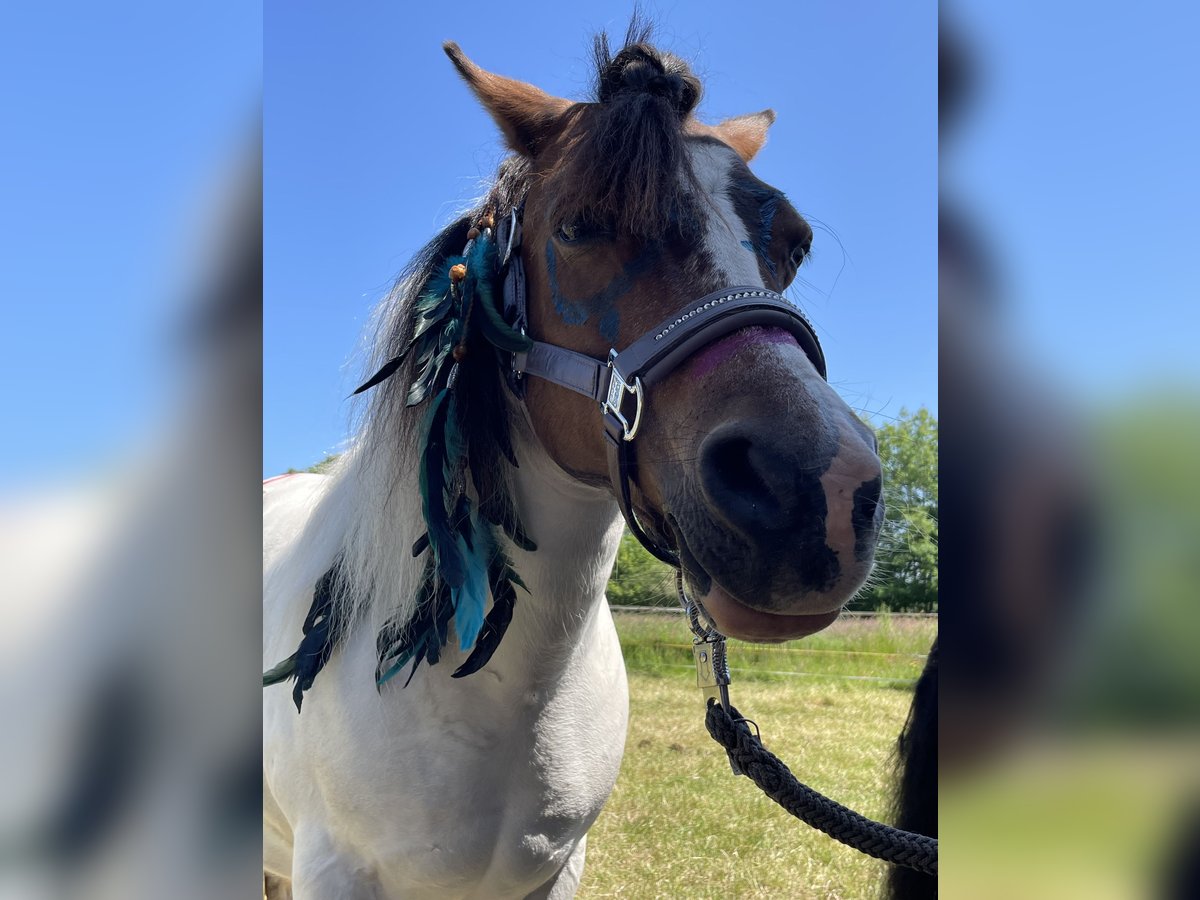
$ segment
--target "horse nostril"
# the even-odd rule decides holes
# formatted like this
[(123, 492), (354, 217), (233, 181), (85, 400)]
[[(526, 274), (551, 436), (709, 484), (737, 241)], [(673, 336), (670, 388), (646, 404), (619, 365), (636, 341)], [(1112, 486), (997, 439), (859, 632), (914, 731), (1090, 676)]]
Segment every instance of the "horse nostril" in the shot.
[(704, 490), (715, 509), (731, 524), (744, 531), (756, 531), (778, 523), (781, 511), (779, 482), (782, 466), (772, 464), (775, 458), (743, 433), (730, 435), (711, 435), (701, 447), (700, 476)]
[(859, 523), (870, 523), (874, 520), (881, 496), (881, 478), (877, 477), (869, 481), (865, 482), (854, 492), (853, 501), (852, 520), (857, 528)]
[(876, 527), (875, 517), (880, 509), (881, 502), (880, 498), (883, 487), (883, 479), (877, 475), (869, 481), (864, 481), (854, 493), (854, 501), (851, 507), (850, 520), (853, 525), (856, 538), (856, 552), (862, 543), (865, 535), (873, 534)]
[(766, 487), (760, 475), (756, 472), (750, 459), (751, 442), (744, 438), (735, 438), (720, 443), (712, 449), (708, 459), (713, 468), (713, 474), (723, 481), (725, 487), (740, 493), (766, 493)]

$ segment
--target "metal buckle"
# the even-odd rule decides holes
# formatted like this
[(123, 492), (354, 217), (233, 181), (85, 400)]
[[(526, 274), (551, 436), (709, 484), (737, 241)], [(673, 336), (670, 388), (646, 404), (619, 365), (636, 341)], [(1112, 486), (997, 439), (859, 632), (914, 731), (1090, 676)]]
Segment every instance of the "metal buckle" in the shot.
[[(519, 383), (523, 376), (528, 354), (526, 350), (512, 353), (510, 364), (510, 376), (515, 383)], [(518, 323), (516, 329), (522, 337), (526, 336), (526, 330), (524, 325)]]
[[(609, 353), (608, 366), (611, 371), (606, 400), (601, 404), (601, 411), (606, 415), (611, 415), (622, 427), (624, 441), (628, 442), (633, 440), (640, 426), (644, 401), (644, 391), (640, 378), (634, 378), (632, 385), (627, 383), (615, 365), (618, 352), (614, 349)], [(634, 395), (636, 402), (632, 425), (620, 410), (626, 393)]]
[(517, 208), (515, 207), (511, 210), (506, 237), (506, 244), (500, 256), (499, 267), (502, 268), (510, 261), (513, 249), (516, 242), (516, 238), (520, 225)]

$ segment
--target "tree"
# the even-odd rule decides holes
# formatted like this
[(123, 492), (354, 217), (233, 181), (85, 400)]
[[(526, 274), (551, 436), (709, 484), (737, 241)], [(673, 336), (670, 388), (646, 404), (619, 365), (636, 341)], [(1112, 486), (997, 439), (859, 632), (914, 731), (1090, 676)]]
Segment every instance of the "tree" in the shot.
[(614, 605), (651, 606), (677, 606), (673, 570), (658, 560), (642, 547), (627, 528), (622, 537), (614, 570), (606, 591), (609, 602)]
[(863, 609), (885, 608), (896, 611), (934, 611), (937, 607), (938, 573), (938, 427), (935, 417), (924, 407), (911, 414), (903, 407), (895, 420), (875, 427), (883, 470), (886, 517), (881, 536), (873, 587), (866, 591), (852, 604), (852, 608)]
[[(882, 464), (886, 510), (872, 587), (866, 590), (850, 605), (852, 609), (887, 609), (895, 611), (935, 611), (937, 607), (938, 573), (937, 537), (938, 521), (938, 445), (937, 420), (923, 407), (913, 414), (903, 408), (895, 421), (876, 427)], [(614, 572), (607, 591), (610, 602), (619, 605), (676, 605), (672, 571), (653, 557), (626, 531), (621, 543)]]

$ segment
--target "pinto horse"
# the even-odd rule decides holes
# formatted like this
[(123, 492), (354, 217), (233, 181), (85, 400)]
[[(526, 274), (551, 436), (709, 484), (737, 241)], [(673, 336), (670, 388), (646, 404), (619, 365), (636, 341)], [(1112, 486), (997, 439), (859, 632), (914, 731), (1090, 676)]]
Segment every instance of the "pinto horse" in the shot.
[[(481, 69), (451, 43), (445, 51), (512, 149), (484, 202), (433, 239), (377, 312), (372, 385), (360, 432), (329, 473), (276, 479), (264, 486), (264, 661), (269, 667), (293, 651), (302, 633), (328, 639), (306, 657), (320, 675), (297, 676), (296, 709), (283, 689), (264, 692), (264, 860), (268, 886), (303, 897), (570, 898), (580, 882), (588, 830), (614, 787), (625, 743), (628, 693), (620, 647), (604, 594), (625, 521), (654, 552), (678, 565), (684, 588), (722, 633), (748, 640), (779, 642), (829, 626), (868, 576), (883, 515), (875, 437), (828, 385), (816, 339), (781, 297), (809, 252), (813, 231), (780, 191), (756, 178), (747, 165), (763, 145), (775, 115), (767, 110), (708, 125), (694, 118), (702, 87), (685, 63), (632, 31), (618, 53), (597, 39), (597, 94), (578, 104)], [(432, 482), (463, 485), (458, 503), (481, 511), (496, 498), (520, 528), (499, 530), (483, 562), (513, 576), (489, 581), (491, 613), (481, 627), (468, 586), (448, 591), (449, 559), (461, 550), (467, 570), (481, 542), (480, 515), (462, 513), (450, 535)], [(655, 328), (679, 352), (657, 379), (621, 375), (625, 348), (652, 344)], [(457, 340), (406, 357), (430, 317), (471, 303), (478, 309), (450, 322)], [(446, 401), (458, 404), (464, 435), (438, 438)], [(427, 463), (453, 443), (463, 465)], [(727, 308), (742, 316), (720, 333), (711, 324)], [(464, 338), (468, 317), (498, 339)], [(497, 254), (496, 281), (482, 262), (489, 247)], [(393, 638), (406, 651), (385, 660)], [(516, 266), (521, 283), (500, 284)]]

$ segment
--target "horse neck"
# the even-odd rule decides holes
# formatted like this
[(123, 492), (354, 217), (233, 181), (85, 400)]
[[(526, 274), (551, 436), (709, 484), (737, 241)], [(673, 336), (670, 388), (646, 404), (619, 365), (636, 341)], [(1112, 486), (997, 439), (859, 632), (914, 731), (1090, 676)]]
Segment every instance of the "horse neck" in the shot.
[(606, 490), (583, 484), (567, 475), (549, 457), (523, 420), (514, 429), (514, 444), (521, 463), (509, 479), (512, 498), (524, 526), (537, 545), (537, 551), (518, 553), (514, 563), (529, 588), (529, 597), (521, 591), (519, 603), (530, 611), (523, 616), (519, 606), (510, 629), (521, 632), (525, 644), (540, 651), (552, 649), (552, 643), (569, 647), (578, 641), (579, 634), (602, 604), (622, 533), (621, 520), (615, 501)]

